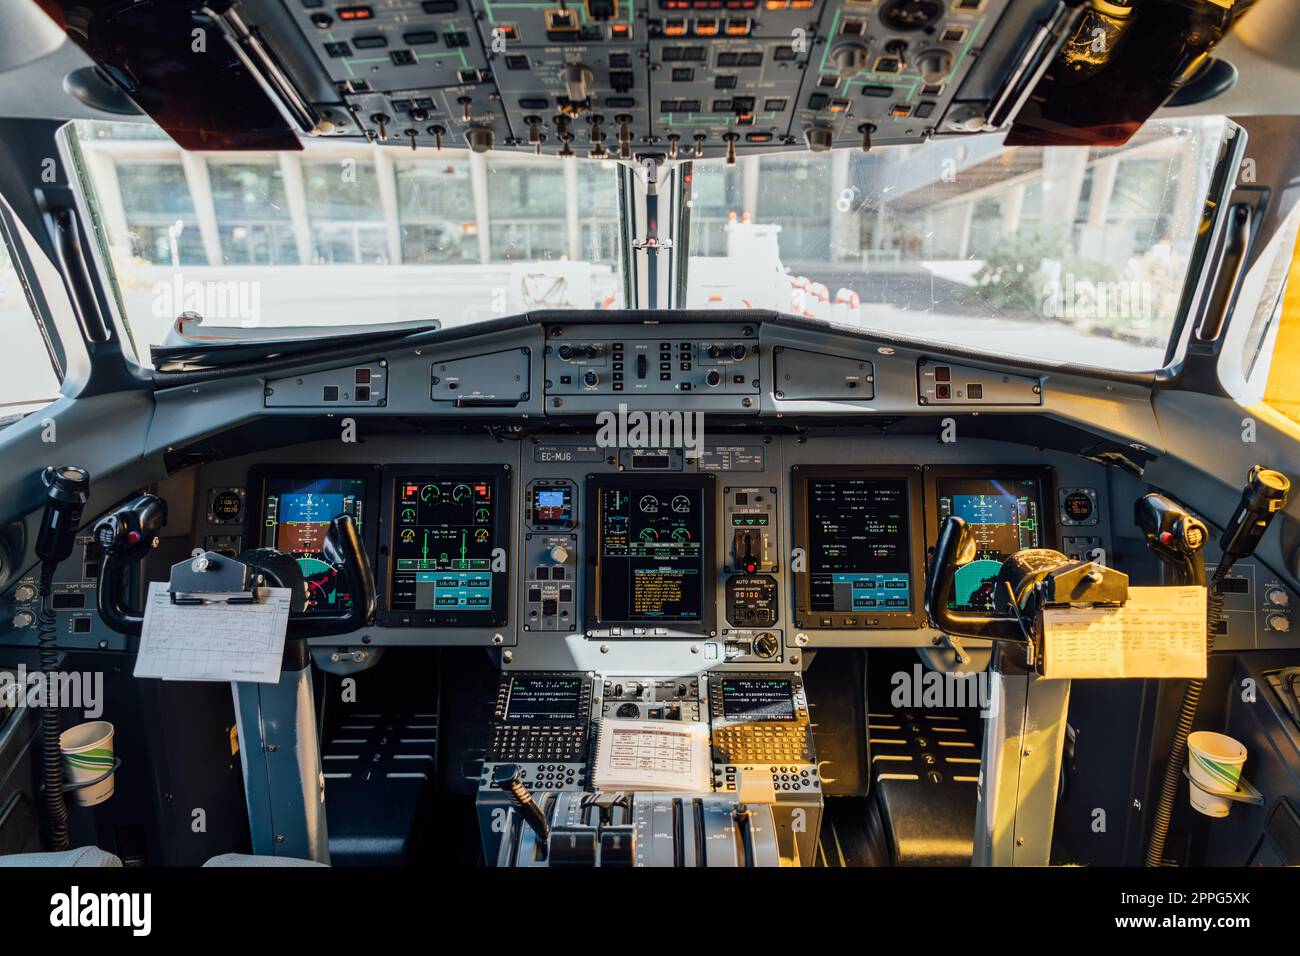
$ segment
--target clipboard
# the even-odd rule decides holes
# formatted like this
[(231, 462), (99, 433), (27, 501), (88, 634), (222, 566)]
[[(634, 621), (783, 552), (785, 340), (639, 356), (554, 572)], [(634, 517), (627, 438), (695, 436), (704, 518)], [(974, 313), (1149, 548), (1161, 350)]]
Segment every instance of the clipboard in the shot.
[(172, 566), (170, 582), (154, 582), (149, 586), (134, 676), (178, 680), (276, 683), (280, 679), (291, 599), (290, 589), (263, 587), (263, 577), (232, 557), (204, 551)]

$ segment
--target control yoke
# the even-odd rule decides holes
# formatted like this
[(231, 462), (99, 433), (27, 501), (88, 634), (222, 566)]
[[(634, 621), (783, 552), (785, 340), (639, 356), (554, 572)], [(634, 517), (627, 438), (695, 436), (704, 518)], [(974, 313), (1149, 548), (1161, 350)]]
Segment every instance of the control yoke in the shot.
[(353, 519), (348, 514), (341, 514), (332, 519), (321, 548), (327, 560), (340, 566), (347, 577), (352, 589), (352, 603), (349, 609), (330, 614), (291, 615), (288, 627), (288, 638), (306, 638), (344, 633), (364, 627), (373, 620), (377, 604), (376, 587), (370, 563)]
[(944, 522), (928, 571), (924, 600), (926, 612), (934, 625), (945, 633), (956, 636), (1025, 643), (1026, 637), (1014, 612), (994, 614), (956, 611), (949, 607), (955, 576), (959, 568), (970, 563), (976, 555), (977, 542), (967, 522), (958, 516), (951, 516)]
[[(153, 494), (142, 494), (99, 521), (93, 532), (102, 550), (98, 610), (106, 625), (121, 634), (140, 635), (144, 616), (127, 605), (125, 577), (128, 568), (142, 559), (157, 543), (168, 512), (164, 501)], [(339, 566), (351, 584), (353, 596), (351, 608), (331, 614), (290, 613), (287, 638), (300, 639), (344, 633), (366, 626), (373, 618), (377, 602), (373, 573), (354, 522), (350, 516), (342, 513), (331, 521), (321, 548), (327, 559)], [(236, 563), (247, 570), (239, 579), (269, 586), (303, 589), (301, 576), (291, 556), (268, 548), (243, 552), (236, 560), (210, 551), (198, 559), (188, 558), (173, 568), (173, 578), (179, 568), (189, 575), (188, 584), (196, 586), (196, 577), (208, 572), (220, 573), (225, 581)]]
[(1025, 644), (1032, 642), (1038, 629), (1039, 613), (1045, 605), (1081, 604), (1122, 605), (1128, 598), (1128, 578), (1123, 573), (1092, 562), (1073, 560), (1055, 550), (1042, 548), (1020, 550), (1004, 561), (994, 586), (994, 613), (958, 611), (948, 607), (957, 570), (975, 559), (978, 543), (967, 521), (954, 515), (944, 522), (928, 571), (924, 605), (933, 624), (949, 636)]

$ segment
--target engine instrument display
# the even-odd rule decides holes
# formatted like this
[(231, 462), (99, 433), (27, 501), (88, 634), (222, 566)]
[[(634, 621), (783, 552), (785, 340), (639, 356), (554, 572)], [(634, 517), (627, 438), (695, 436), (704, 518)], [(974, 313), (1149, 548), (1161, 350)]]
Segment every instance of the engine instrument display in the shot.
[(588, 533), (595, 536), (588, 549), (594, 560), (594, 609), (589, 626), (614, 626), (623, 631), (622, 636), (665, 636), (665, 631), (711, 627), (713, 574), (713, 483), (711, 478), (631, 479), (603, 477), (590, 480)]
[(851, 628), (906, 625), (919, 622), (919, 575), (916, 570), (919, 533), (919, 481), (914, 473), (882, 470), (816, 468), (796, 471), (796, 546), (804, 549), (806, 571), (797, 577), (798, 604), (797, 609), (798, 627)]
[(1003, 561), (1018, 550), (1050, 546), (1047, 528), (1043, 478), (1010, 475), (977, 477), (939, 475), (934, 478), (935, 513), (939, 527), (950, 515), (957, 515), (968, 523), (977, 543), (976, 558), (956, 571), (950, 608), (961, 610), (992, 610), (994, 606), (994, 589)]
[(421, 472), (402, 470), (391, 475), (387, 610), (383, 616), (386, 623), (438, 626), (468, 625), (495, 626), (505, 623), (506, 593), (506, 542), (508, 485), (503, 470), (488, 467)]
[(307, 603), (304, 613), (331, 613), (350, 610), (353, 598), (346, 572), (325, 557), (323, 545), (331, 521), (340, 514), (350, 514), (360, 535), (364, 535), (371, 518), (367, 506), (367, 480), (362, 477), (332, 477), (314, 478), (280, 473), (263, 478), (259, 533), (249, 537), (262, 547), (271, 548), (293, 555), (301, 569), (307, 585)]

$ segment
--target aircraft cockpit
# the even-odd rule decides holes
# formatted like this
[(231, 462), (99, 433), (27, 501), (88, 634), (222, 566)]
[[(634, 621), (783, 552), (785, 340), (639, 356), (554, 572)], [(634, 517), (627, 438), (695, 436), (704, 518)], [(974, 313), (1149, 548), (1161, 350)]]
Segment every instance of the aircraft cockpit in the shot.
[(1296, 70), (1300, 12), (1281, 0), (7, 0), (0, 4), (0, 816), (0, 867), (331, 867), (342, 889), (354, 869), (827, 869), (1236, 867), (1300, 866), (1300, 525), (1290, 483), (1300, 471)]

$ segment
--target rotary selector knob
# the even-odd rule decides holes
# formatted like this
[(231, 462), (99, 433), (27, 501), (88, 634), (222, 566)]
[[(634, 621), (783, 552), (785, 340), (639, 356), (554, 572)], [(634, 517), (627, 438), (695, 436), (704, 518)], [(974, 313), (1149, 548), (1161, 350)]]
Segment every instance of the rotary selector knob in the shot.
[(1289, 595), (1285, 590), (1279, 587), (1271, 587), (1265, 590), (1265, 598), (1268, 603), (1277, 606), (1289, 606)]
[(592, 370), (587, 370), (583, 376), (583, 382), (588, 387), (595, 387), (600, 382), (600, 377), (598, 373)]
[(804, 136), (807, 147), (811, 152), (825, 152), (832, 148), (834, 140), (834, 132), (829, 126), (812, 126), (805, 130)]
[(717, 387), (721, 382), (721, 374), (716, 370), (711, 370), (706, 373), (705, 380), (706, 384), (710, 387)]
[(493, 129), (489, 127), (476, 126), (466, 130), (465, 139), (472, 152), (480, 154), (487, 153), (493, 148), (495, 135)]
[(12, 624), (15, 629), (24, 629), (31, 626), (35, 620), (34, 616), (30, 611), (24, 610), (20, 610), (13, 615)]
[(1271, 630), (1282, 632), (1289, 632), (1291, 628), (1291, 623), (1288, 617), (1282, 614), (1275, 613), (1267, 616), (1266, 621), (1267, 627)]
[(954, 64), (953, 55), (949, 50), (942, 48), (936, 48), (922, 52), (916, 57), (915, 64), (916, 68), (921, 75), (923, 82), (927, 84), (938, 84), (945, 81)]
[(563, 545), (558, 544), (551, 547), (549, 551), (549, 555), (552, 561), (557, 564), (564, 564), (568, 561), (569, 555), (569, 549)]
[(832, 66), (840, 77), (852, 77), (868, 67), (869, 49), (865, 43), (857, 42), (847, 42), (833, 48), (829, 58)]
[(762, 632), (753, 639), (753, 653), (760, 658), (767, 659), (775, 657), (781, 648), (777, 636), (771, 632)]
[(14, 594), (14, 598), (16, 602), (25, 603), (31, 601), (36, 597), (36, 589), (31, 584), (22, 584), (15, 588)]
[(748, 350), (746, 346), (742, 344), (735, 344), (732, 349), (732, 357), (736, 360), (742, 360), (746, 357)]

